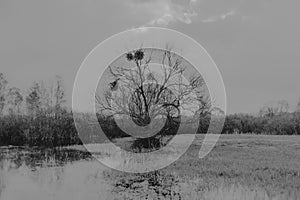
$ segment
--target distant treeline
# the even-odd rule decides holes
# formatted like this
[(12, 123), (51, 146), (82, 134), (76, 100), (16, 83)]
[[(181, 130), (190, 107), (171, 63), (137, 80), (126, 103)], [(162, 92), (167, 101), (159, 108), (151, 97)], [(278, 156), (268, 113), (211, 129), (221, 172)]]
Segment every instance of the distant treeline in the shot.
[(295, 112), (291, 113), (282, 113), (277, 115), (269, 116), (253, 116), (245, 114), (236, 114), (227, 116), (224, 124), (223, 133), (231, 134), (235, 133), (239, 134), (246, 133), (262, 134), (281, 135), (300, 135), (300, 112)]
[[(79, 138), (78, 133), (73, 118), (72, 112), (61, 110), (56, 113), (39, 112), (35, 117), (27, 115), (5, 115), (0, 118), (0, 145), (13, 145), (20, 146), (24, 145), (49, 147), (69, 145), (82, 144), (82, 138)], [(268, 116), (254, 116), (243, 114), (228, 115), (226, 118), (222, 134), (242, 134), (246, 133), (259, 134), (288, 135), (300, 135), (300, 112), (295, 112), (293, 113), (284, 113), (270, 117)], [(86, 114), (82, 114), (82, 118), (79, 122), (80, 129), (85, 130), (88, 138), (84, 138), (85, 142), (100, 142), (105, 141), (106, 137), (99, 138), (99, 129), (94, 128), (89, 122), (90, 115)], [(100, 125), (109, 139), (112, 139), (129, 136), (118, 127), (112, 118), (99, 118)], [(167, 124), (159, 134), (164, 135), (177, 134), (178, 123), (171, 122), (175, 124)], [(200, 121), (198, 133), (203, 133), (207, 130), (210, 119), (208, 116)], [(189, 133), (189, 127), (188, 125), (184, 128), (185, 130), (181, 134)]]

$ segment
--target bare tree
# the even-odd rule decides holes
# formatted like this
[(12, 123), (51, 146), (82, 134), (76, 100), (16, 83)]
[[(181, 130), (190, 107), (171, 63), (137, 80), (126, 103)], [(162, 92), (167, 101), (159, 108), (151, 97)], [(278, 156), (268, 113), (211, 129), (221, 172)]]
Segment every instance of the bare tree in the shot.
[(7, 99), (7, 103), (8, 109), (10, 114), (20, 114), (21, 112), (21, 104), (23, 101), (23, 97), (19, 88), (13, 87), (8, 90)]
[(42, 104), (41, 87), (39, 83), (35, 82), (34, 82), (33, 86), (30, 89), (30, 91), (26, 98), (26, 103), (27, 113), (34, 116), (35, 115), (40, 111)]
[(289, 105), (287, 101), (285, 100), (281, 100), (276, 102), (271, 103), (271, 102), (266, 105), (260, 109), (259, 114), (260, 116), (271, 117), (285, 113), (287, 113), (289, 110)]
[[(106, 116), (125, 115), (130, 116), (135, 123), (141, 126), (148, 125), (152, 120), (159, 116), (169, 119), (174, 119), (178, 118), (182, 115), (187, 115), (191, 117), (198, 117), (201, 115), (205, 115), (211, 112), (212, 106), (204, 80), (201, 76), (188, 70), (188, 62), (181, 57), (174, 53), (170, 49), (164, 50), (160, 50), (158, 53), (148, 49), (138, 49), (138, 50), (127, 53), (123, 59), (127, 61), (120, 66), (112, 65), (108, 67), (107, 75), (112, 79), (107, 86), (100, 86), (105, 88), (100, 92), (96, 94), (96, 102), (98, 111), (101, 115)], [(160, 68), (156, 71), (152, 69), (151, 64), (154, 55), (160, 62)]]
[(54, 91), (55, 109), (55, 111), (57, 111), (61, 109), (63, 103), (65, 103), (65, 94), (63, 85), (62, 78), (58, 76), (56, 76), (55, 86)]
[(3, 113), (3, 111), (5, 103), (6, 99), (5, 101), (6, 95), (6, 88), (8, 83), (3, 74), (4, 73), (0, 73), (0, 115), (4, 114)]
[(300, 112), (300, 99), (299, 97), (296, 107), (296, 112)]
[(45, 83), (44, 81), (34, 82), (33, 86), (31, 87), (28, 95), (26, 98), (27, 111), (31, 114), (35, 113), (38, 111), (43, 111), (51, 115), (56, 113), (60, 111), (64, 102), (65, 102), (65, 95), (62, 78), (58, 76), (56, 76), (55, 80), (49, 81), (51, 82)]
[(282, 100), (278, 101), (278, 107), (279, 113), (287, 113), (289, 110), (289, 104), (287, 100)]

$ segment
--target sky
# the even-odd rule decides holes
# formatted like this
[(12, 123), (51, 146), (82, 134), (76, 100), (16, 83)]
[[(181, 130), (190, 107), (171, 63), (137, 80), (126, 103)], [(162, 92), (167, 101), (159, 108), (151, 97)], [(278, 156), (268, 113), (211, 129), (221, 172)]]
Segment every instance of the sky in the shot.
[(299, 57), (300, 51), (299, 1), (291, 0), (165, 0), (33, 0), (0, 0), (0, 72), (4, 73), (10, 85), (20, 88), (25, 91), (30, 87), (33, 81), (53, 79), (57, 75), (61, 76), (64, 80), (67, 98), (67, 104), (71, 105), (72, 90), (76, 74), (81, 64), (90, 51), (97, 45), (112, 35), (133, 28), (152, 26), (170, 28), (181, 32), (191, 37), (197, 41), (206, 49), (217, 65), (223, 78), (227, 94), (227, 109), (229, 113), (257, 113), (260, 108), (269, 102), (285, 99), (290, 103), (290, 110), (294, 110), (300, 95), (299, 87), (300, 81), (298, 77), (300, 73)]

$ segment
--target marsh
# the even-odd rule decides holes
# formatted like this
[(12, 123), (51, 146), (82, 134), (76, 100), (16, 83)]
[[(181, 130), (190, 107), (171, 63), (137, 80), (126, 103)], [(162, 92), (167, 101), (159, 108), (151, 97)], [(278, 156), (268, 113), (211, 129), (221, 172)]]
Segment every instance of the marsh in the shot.
[(0, 183), (0, 200), (6, 200), (59, 199), (67, 200), (114, 199), (228, 199), (300, 199), (300, 138), (296, 136), (230, 135), (222, 135), (214, 149), (203, 159), (196, 158), (204, 135), (197, 135), (196, 139), (186, 153), (178, 160), (166, 168), (156, 171), (141, 174), (127, 173), (114, 170), (102, 164), (81, 146), (71, 146), (62, 148), (46, 149), (19, 147), (10, 146), (1, 148)]

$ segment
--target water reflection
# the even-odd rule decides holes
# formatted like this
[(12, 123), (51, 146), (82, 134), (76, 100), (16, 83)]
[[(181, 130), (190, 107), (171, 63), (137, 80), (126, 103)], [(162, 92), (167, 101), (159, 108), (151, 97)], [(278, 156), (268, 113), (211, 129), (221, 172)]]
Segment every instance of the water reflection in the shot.
[(47, 148), (43, 149), (39, 148), (19, 147), (2, 147), (0, 150), (0, 160), (8, 160), (13, 163), (14, 167), (17, 168), (24, 164), (32, 169), (39, 166), (45, 166), (43, 167), (50, 166), (61, 166), (67, 163), (80, 160), (87, 160), (92, 159), (91, 154), (83, 149), (82, 150), (78, 150), (63, 148), (57, 148), (53, 149)]

